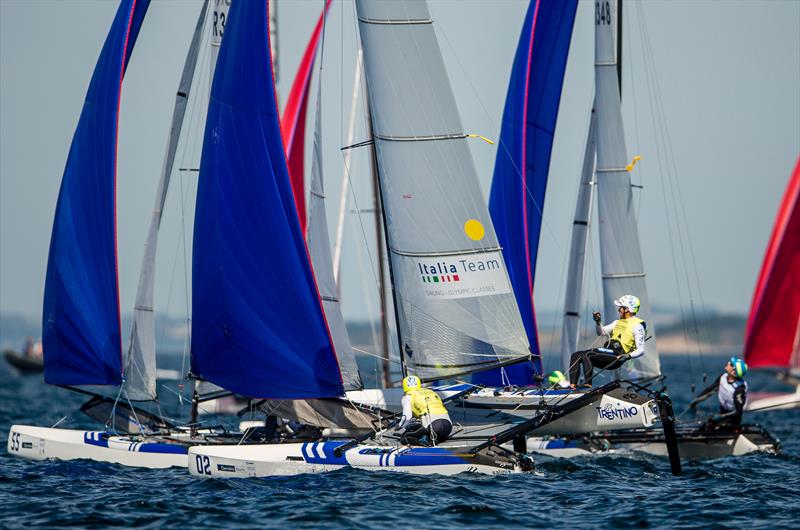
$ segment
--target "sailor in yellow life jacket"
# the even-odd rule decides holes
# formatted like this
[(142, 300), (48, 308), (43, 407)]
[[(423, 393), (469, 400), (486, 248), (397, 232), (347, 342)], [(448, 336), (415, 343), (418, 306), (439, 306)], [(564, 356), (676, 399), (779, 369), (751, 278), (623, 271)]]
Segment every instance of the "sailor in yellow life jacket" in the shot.
[(403, 381), (402, 416), (397, 428), (402, 429), (401, 440), (410, 445), (434, 445), (445, 441), (449, 436), (452, 430), (452, 423), (448, 413), (440, 397), (433, 390), (422, 388), (420, 379), (415, 376), (406, 376)]
[(593, 375), (593, 367), (616, 371), (627, 360), (642, 356), (645, 352), (645, 345), (646, 323), (635, 316), (638, 312), (640, 305), (639, 299), (632, 295), (624, 295), (614, 302), (618, 309), (620, 318), (603, 327), (601, 320), (601, 316), (599, 312), (592, 313), (596, 324), (596, 332), (598, 336), (604, 335), (609, 337), (606, 347), (580, 351), (573, 353), (571, 357), (569, 370), (570, 384), (573, 388), (577, 385), (582, 366), (585, 384), (591, 386)]

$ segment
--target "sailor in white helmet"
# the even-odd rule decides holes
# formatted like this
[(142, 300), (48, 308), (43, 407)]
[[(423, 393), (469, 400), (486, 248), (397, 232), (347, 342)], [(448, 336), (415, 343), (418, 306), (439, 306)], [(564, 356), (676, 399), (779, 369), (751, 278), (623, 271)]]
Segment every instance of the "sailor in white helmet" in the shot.
[(581, 367), (583, 367), (585, 385), (591, 386), (594, 367), (612, 370), (618, 369), (623, 363), (630, 359), (639, 357), (645, 354), (646, 322), (636, 316), (640, 307), (640, 300), (635, 296), (627, 294), (614, 301), (618, 309), (619, 318), (607, 325), (603, 325), (601, 321), (601, 314), (597, 312), (592, 313), (596, 324), (596, 332), (598, 336), (604, 335), (609, 337), (604, 348), (598, 348), (574, 352), (571, 357), (569, 371), (570, 385), (574, 388), (578, 383)]

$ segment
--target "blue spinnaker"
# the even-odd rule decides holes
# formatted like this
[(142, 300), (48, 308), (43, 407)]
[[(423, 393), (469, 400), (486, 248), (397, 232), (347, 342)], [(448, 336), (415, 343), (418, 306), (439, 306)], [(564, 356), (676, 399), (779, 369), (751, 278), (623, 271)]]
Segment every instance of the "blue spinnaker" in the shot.
[(531, 384), (534, 375), (541, 374), (542, 370), (533, 299), (534, 279), (544, 200), (552, 146), (562, 87), (577, 4), (577, 0), (532, 0), (528, 8), (513, 65), (508, 90), (489, 203), (490, 212), (503, 253), (533, 356), (533, 362), (505, 367), (505, 382), (498, 368), (472, 377), (475, 383), (496, 386), (505, 383), (520, 385)]
[(122, 0), (96, 65), (70, 149), (59, 193), (51, 238), (44, 296), (42, 328), (46, 383), (60, 385), (119, 385), (122, 380), (122, 351), (121, 346), (116, 245), (116, 198), (117, 133), (122, 80), (150, 0)]
[(244, 396), (263, 398), (294, 399), (342, 396), (342, 381), (299, 222), (284, 151), (275, 96), (270, 53), (267, 1), (232, 2), (214, 77), (201, 162), (194, 227), (193, 278), (192, 372), (201, 378)]

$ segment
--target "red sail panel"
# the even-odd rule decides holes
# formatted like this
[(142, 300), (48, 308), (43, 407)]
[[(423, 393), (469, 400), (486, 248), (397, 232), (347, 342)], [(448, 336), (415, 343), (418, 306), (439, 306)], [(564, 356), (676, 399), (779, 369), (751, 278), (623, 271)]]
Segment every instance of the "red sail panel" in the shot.
[(754, 294), (745, 335), (745, 358), (750, 367), (788, 367), (795, 343), (800, 317), (800, 158), (798, 160), (781, 203)]
[(322, 13), (311, 36), (296, 73), (281, 121), (281, 130), (284, 141), (292, 187), (303, 233), (306, 233), (307, 219), (305, 200), (304, 167), (304, 147), (306, 114), (311, 76), (323, 23), (323, 19), (330, 5), (332, 0), (327, 0)]

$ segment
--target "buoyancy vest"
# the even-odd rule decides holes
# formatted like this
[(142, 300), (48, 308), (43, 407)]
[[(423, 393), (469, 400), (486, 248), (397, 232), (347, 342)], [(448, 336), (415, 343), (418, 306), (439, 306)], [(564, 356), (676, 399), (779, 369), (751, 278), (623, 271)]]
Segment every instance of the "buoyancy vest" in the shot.
[(626, 319), (619, 319), (611, 333), (611, 339), (618, 341), (621, 345), (625, 353), (630, 353), (636, 349), (635, 339), (633, 331), (637, 325), (645, 325), (645, 321), (636, 317), (630, 317)]
[(412, 413), (415, 418), (421, 418), (426, 415), (433, 416), (448, 416), (448, 413), (440, 397), (433, 391), (427, 388), (421, 388), (419, 389), (411, 389), (408, 393), (411, 397), (411, 403)]
[(719, 383), (718, 397), (721, 407), (725, 410), (731, 412), (737, 409), (734, 402), (734, 397), (735, 391), (744, 384), (745, 392), (747, 391), (747, 382), (740, 379), (735, 379), (732, 383), (728, 382), (727, 374), (723, 374), (720, 378)]

